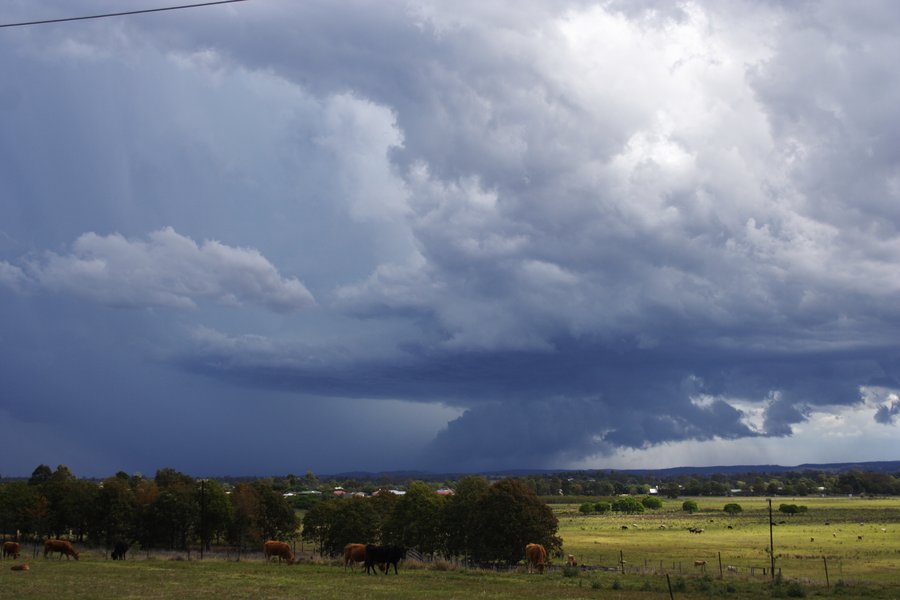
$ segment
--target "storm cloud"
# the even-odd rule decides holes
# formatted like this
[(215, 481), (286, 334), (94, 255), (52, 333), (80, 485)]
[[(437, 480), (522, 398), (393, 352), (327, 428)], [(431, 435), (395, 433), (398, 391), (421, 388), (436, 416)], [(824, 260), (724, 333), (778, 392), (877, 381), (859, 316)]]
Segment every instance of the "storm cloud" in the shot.
[[(3, 412), (36, 432), (83, 425), (86, 417), (55, 410), (54, 390), (88, 367), (75, 395), (91, 395), (88, 414), (117, 430), (131, 422), (128, 411), (159, 416), (171, 406), (202, 406), (175, 435), (187, 453), (190, 425), (214, 413), (217, 431), (248, 429), (261, 438), (277, 407), (325, 439), (352, 431), (383, 443), (391, 467), (470, 469), (615, 464), (622, 452), (654, 452), (685, 442), (765, 441), (775, 447), (830, 415), (866, 414), (866, 432), (896, 432), (900, 383), (900, 118), (900, 79), (895, 70), (900, 14), (891, 4), (702, 2), (346, 3), (251, 1), (212, 10), (3, 31), (0, 62), (13, 76), (0, 92), (5, 127), (0, 137), (0, 301), (4, 323)], [(248, 470), (362, 469), (349, 450), (330, 454), (298, 435), (273, 464), (265, 453), (239, 459)], [(51, 17), (69, 6), (52, 2), (1, 12), (4, 21)], [(231, 469), (209, 452), (183, 459), (166, 458), (206, 472)], [(865, 432), (856, 432), (846, 460), (870, 459)], [(124, 377), (114, 386), (100, 367), (114, 352)], [(0, 467), (24, 472), (35, 460), (23, 452)], [(121, 460), (147, 469), (154, 456), (136, 453)], [(354, 412), (380, 414), (362, 434)], [(168, 397), (145, 404), (158, 385)], [(132, 409), (107, 410), (122, 396)], [(53, 383), (37, 375), (54, 364)], [(896, 459), (896, 443), (877, 456)]]

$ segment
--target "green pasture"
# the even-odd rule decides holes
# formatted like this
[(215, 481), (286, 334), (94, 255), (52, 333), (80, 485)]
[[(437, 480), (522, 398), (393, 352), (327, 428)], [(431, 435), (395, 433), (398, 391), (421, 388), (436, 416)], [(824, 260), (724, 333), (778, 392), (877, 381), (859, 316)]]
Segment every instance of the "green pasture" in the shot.
[[(580, 563), (620, 568), (620, 556), (624, 558), (626, 572), (664, 572), (698, 576), (707, 575), (718, 578), (720, 556), (723, 576), (733, 578), (763, 578), (763, 568), (769, 568), (769, 518), (768, 505), (765, 498), (691, 498), (699, 504), (699, 511), (689, 515), (680, 509), (685, 499), (667, 500), (662, 509), (633, 515), (611, 513), (584, 515), (578, 512), (578, 505), (555, 505), (565, 552), (576, 556)], [(879, 582), (900, 585), (900, 499), (807, 498), (777, 498), (773, 500), (775, 564), (784, 578), (826, 584), (826, 565), (829, 582)], [(782, 503), (808, 506), (807, 512), (791, 516), (780, 513), (777, 508)], [(734, 516), (723, 513), (723, 507), (731, 501), (740, 504), (744, 511)], [(700, 534), (688, 532), (691, 527), (704, 529)], [(706, 561), (705, 567), (694, 566), (696, 560)]]
[[(801, 597), (900, 598), (900, 499), (850, 499), (796, 498), (775, 500), (775, 521), (786, 521), (774, 528), (777, 567), (781, 569), (782, 579), (776, 584), (760, 570), (768, 565), (768, 507), (764, 499), (694, 498), (701, 510), (691, 515), (681, 512), (682, 499), (666, 501), (662, 509), (638, 515), (581, 515), (576, 504), (554, 505), (566, 554), (573, 554), (584, 567), (565, 573), (558, 557), (544, 575), (529, 575), (521, 568), (506, 573), (457, 568), (447, 564), (425, 565), (409, 560), (401, 563), (399, 576), (365, 575), (359, 568), (348, 572), (336, 561), (314, 561), (307, 551), (301, 564), (292, 566), (264, 562), (259, 554), (245, 555), (240, 562), (211, 553), (204, 560), (168, 552), (141, 553), (124, 561), (109, 561), (100, 550), (83, 549), (80, 561), (34, 558), (28, 546), (19, 561), (0, 561), (0, 598), (29, 600), (62, 597), (74, 599), (187, 598), (247, 599), (314, 598), (467, 598), (563, 598), (652, 599), (669, 597), (669, 582), (677, 599)], [(780, 502), (807, 505), (807, 513), (788, 517), (776, 511)], [(727, 502), (739, 502), (745, 511), (735, 517), (721, 511)], [(8, 567), (25, 561), (32, 568), (26, 572), (13, 572)], [(825, 583), (823, 555), (829, 564), (829, 587)], [(705, 570), (694, 566), (694, 560), (707, 560)], [(690, 534), (688, 527), (704, 528), (702, 534)], [(717, 558), (721, 552), (723, 572), (720, 578)], [(620, 551), (625, 560), (625, 573), (621, 573)]]

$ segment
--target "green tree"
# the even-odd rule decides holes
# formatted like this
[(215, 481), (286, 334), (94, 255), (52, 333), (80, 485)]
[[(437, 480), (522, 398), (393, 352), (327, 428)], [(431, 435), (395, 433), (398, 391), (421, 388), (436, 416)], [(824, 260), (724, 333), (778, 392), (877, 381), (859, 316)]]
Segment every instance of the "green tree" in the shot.
[(259, 500), (251, 485), (244, 483), (236, 485), (229, 497), (232, 517), (228, 533), (228, 538), (242, 549), (246, 549), (248, 544), (262, 542), (262, 535), (258, 527), (259, 507)]
[(659, 498), (654, 496), (645, 496), (641, 501), (642, 505), (646, 508), (652, 510), (657, 510), (661, 509), (663, 505), (663, 501)]
[(628, 514), (644, 513), (644, 505), (637, 499), (629, 496), (617, 498), (612, 504), (612, 511)]
[(196, 482), (194, 492), (195, 500), (199, 508), (199, 519), (197, 525), (197, 538), (209, 549), (211, 542), (226, 534), (230, 525), (232, 516), (232, 506), (223, 487), (216, 480), (204, 480)]
[(34, 517), (38, 510), (40, 495), (34, 486), (22, 481), (17, 481), (0, 485), (0, 532), (35, 532), (37, 528)]
[(127, 481), (117, 477), (105, 479), (98, 490), (90, 521), (89, 535), (92, 539), (108, 548), (120, 540), (130, 542), (134, 541), (137, 529), (138, 508), (134, 492)]
[(740, 504), (734, 503), (729, 503), (725, 505), (723, 509), (725, 513), (733, 515), (742, 512), (742, 508)]
[(594, 504), (594, 511), (602, 514), (612, 511), (612, 505), (610, 502), (602, 501)]
[(493, 484), (477, 502), (473, 523), (475, 530), (473, 537), (473, 557), (479, 562), (491, 562), (502, 561), (512, 564), (522, 559), (525, 546), (529, 543), (541, 543), (549, 552), (560, 551), (562, 541), (556, 534), (558, 530), (558, 520), (551, 510), (528, 488), (515, 479), (505, 479)]
[(700, 509), (696, 501), (690, 500), (685, 500), (682, 505), (682, 511), (692, 514)]
[(406, 494), (399, 499), (390, 517), (385, 524), (383, 533), (386, 542), (406, 547), (413, 547), (426, 554), (433, 554), (444, 547), (443, 512), (445, 497), (436, 494), (425, 482), (415, 481), (410, 484)]
[(454, 493), (448, 500), (444, 508), (443, 519), (443, 529), (446, 535), (445, 550), (449, 556), (462, 556), (466, 558), (472, 555), (474, 543), (473, 539), (476, 534), (474, 518), (479, 500), (486, 494), (490, 485), (484, 477), (478, 476), (467, 476), (460, 480), (454, 489)]
[(258, 525), (263, 536), (267, 539), (281, 539), (285, 537), (294, 537), (298, 526), (296, 514), (290, 504), (285, 497), (264, 482), (256, 482), (252, 486), (258, 497), (260, 514), (258, 520)]

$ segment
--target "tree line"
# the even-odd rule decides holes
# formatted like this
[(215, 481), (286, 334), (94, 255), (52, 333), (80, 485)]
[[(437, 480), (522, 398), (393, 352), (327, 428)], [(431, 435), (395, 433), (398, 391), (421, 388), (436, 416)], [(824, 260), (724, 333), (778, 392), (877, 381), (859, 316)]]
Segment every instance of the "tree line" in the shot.
[(64, 464), (52, 471), (47, 465), (39, 465), (27, 481), (14, 481), (0, 485), (0, 533), (4, 538), (13, 536), (43, 538), (72, 536), (79, 542), (108, 547), (121, 540), (131, 544), (137, 542), (143, 548), (186, 549), (193, 545), (230, 544), (242, 547), (259, 547), (264, 540), (295, 535), (298, 523), (295, 511), (283, 495), (264, 480), (238, 484), (228, 491), (217, 481), (196, 479), (170, 468), (159, 469), (152, 479), (122, 472), (101, 481), (77, 479)]
[(514, 563), (522, 559), (525, 545), (529, 543), (540, 543), (550, 552), (561, 552), (562, 540), (557, 536), (558, 520), (550, 508), (527, 486), (515, 479), (505, 479), (492, 483), (479, 476), (468, 476), (456, 482), (453, 495), (445, 496), (436, 494), (432, 486), (420, 481), (412, 482), (404, 495), (396, 495), (387, 489), (379, 490), (372, 496), (329, 499), (311, 506), (303, 518), (303, 539), (317, 545), (323, 555), (339, 556), (345, 544), (371, 542), (415, 548), (422, 554), (461, 558), (479, 564)]

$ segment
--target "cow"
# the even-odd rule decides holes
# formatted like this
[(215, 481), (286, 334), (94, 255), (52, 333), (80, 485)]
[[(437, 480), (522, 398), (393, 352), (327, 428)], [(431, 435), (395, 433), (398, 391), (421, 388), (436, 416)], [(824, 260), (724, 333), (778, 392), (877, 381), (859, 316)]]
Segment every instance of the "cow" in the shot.
[(12, 571), (26, 571), (30, 570), (30, 568), (28, 564), (20, 564), (16, 565), (13, 565), (11, 568)]
[(366, 545), (357, 543), (348, 543), (343, 550), (343, 555), (345, 570), (349, 567), (352, 567), (354, 563), (364, 563), (366, 555)]
[(120, 540), (115, 542), (113, 550), (111, 554), (111, 560), (125, 560), (127, 551), (130, 549), (130, 545), (124, 541)]
[(531, 543), (525, 546), (525, 557), (528, 573), (533, 573), (536, 568), (539, 574), (543, 574), (545, 564), (547, 555), (544, 547), (539, 544)]
[(366, 573), (376, 574), (375, 565), (382, 564), (386, 565), (384, 571), (385, 575), (389, 574), (390, 565), (393, 565), (396, 574), (398, 574), (398, 565), (399, 561), (406, 558), (407, 552), (406, 548), (398, 546), (378, 546), (369, 544), (365, 546), (365, 563)]
[(289, 565), (294, 564), (295, 558), (289, 544), (279, 541), (269, 540), (264, 543), (264, 554), (267, 561), (273, 556), (278, 557), (279, 563), (284, 559)]
[(7, 541), (3, 543), (3, 549), (2, 553), (4, 558), (11, 557), (15, 559), (19, 558), (20, 554), (20, 547), (19, 543), (11, 541)]
[(706, 564), (707, 564), (705, 560), (695, 560), (694, 563), (694, 567), (698, 567), (702, 570), (705, 570)]
[(567, 565), (573, 567), (577, 567), (578, 565), (574, 555), (570, 554), (567, 557)]
[(55, 552), (59, 552), (59, 559), (61, 559), (63, 555), (66, 555), (68, 561), (71, 556), (77, 561), (79, 558), (79, 553), (74, 548), (72, 544), (68, 541), (55, 539), (50, 541), (49, 539), (44, 542), (44, 558), (46, 559), (49, 553)]

